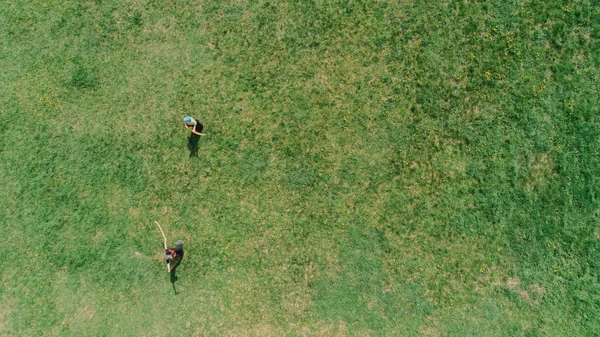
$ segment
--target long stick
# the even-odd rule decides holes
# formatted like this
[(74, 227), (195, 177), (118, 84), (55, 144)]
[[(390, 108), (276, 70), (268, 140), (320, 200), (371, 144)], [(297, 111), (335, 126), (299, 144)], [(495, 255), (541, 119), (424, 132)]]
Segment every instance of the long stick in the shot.
[[(163, 230), (160, 225), (157, 221), (155, 221), (164, 239), (164, 246), (165, 250), (168, 249), (167, 246), (167, 239), (165, 235)], [(168, 271), (169, 273), (171, 270), (170, 266), (170, 262), (167, 263)]]
[(160, 225), (156, 220), (155, 222), (157, 225), (164, 239), (164, 246), (166, 250), (167, 248), (167, 239), (165, 235), (163, 230)]

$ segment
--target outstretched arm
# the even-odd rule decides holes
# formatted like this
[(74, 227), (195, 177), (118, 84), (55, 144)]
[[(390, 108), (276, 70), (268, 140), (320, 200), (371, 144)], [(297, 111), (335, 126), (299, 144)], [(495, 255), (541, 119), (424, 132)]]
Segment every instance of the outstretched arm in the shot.
[(196, 134), (200, 136), (205, 136), (205, 134), (197, 132), (196, 130), (196, 126), (194, 126), (193, 130), (192, 128), (192, 133)]

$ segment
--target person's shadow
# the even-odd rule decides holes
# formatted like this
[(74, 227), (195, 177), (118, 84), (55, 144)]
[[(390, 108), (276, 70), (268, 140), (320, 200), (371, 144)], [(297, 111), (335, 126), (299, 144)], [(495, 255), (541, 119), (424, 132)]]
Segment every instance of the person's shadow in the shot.
[[(194, 133), (192, 133), (188, 138), (188, 148), (190, 152), (189, 158), (195, 157), (198, 157), (200, 136)], [(199, 124), (197, 127), (196, 131), (200, 133), (202, 133), (203, 128), (203, 124)]]
[(176, 275), (176, 270), (180, 264), (180, 262), (179, 262), (171, 269), (170, 274), (170, 281), (172, 285), (174, 292), (175, 295), (177, 295), (177, 291), (176, 288), (175, 283), (178, 279), (178, 277)]

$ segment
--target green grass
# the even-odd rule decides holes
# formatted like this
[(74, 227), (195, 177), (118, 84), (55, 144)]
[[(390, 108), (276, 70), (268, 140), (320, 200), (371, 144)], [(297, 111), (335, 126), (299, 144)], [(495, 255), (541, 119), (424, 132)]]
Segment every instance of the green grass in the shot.
[[(598, 336), (600, 308), (600, 110), (600, 8), (595, 1), (282, 1), (116, 1), (54, 2), (13, 0), (0, 5), (0, 232), (5, 243), (0, 292), (0, 336), (320, 335), (423, 336)], [(181, 238), (187, 245), (174, 294), (161, 257), (161, 237), (153, 221), (161, 221), (171, 243)], [(206, 127), (198, 158), (189, 158), (183, 115), (197, 116)]]

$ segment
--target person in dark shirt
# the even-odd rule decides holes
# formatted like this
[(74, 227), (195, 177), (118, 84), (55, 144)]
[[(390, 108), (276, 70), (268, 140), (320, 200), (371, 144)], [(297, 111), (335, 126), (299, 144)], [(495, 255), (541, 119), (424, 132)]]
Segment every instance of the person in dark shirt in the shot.
[(165, 256), (164, 258), (166, 263), (171, 263), (171, 274), (174, 275), (175, 273), (175, 269), (179, 266), (184, 255), (183, 245), (184, 243), (180, 240), (176, 242), (176, 247), (174, 248), (167, 248), (165, 252)]
[(190, 152), (190, 158), (194, 157), (198, 157), (199, 145), (200, 136), (206, 136), (202, 132), (203, 128), (202, 124), (194, 118), (190, 116), (186, 116), (184, 119), (184, 125), (187, 129), (191, 129), (192, 133), (188, 138), (188, 148)]
[(184, 124), (186, 128), (191, 129), (192, 133), (197, 135), (200, 136), (205, 136), (205, 134), (201, 133), (203, 129), (203, 125), (198, 121), (194, 118), (190, 116), (186, 116), (185, 118), (184, 116)]

